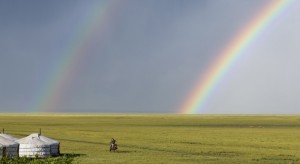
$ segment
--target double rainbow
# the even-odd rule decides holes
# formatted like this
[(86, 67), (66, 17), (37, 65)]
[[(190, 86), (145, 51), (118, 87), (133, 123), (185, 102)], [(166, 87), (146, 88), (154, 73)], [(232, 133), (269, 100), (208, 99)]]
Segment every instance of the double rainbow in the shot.
[(248, 23), (245, 26), (229, 43), (220, 53), (210, 66), (203, 76), (196, 85), (193, 89), (191, 95), (189, 95), (187, 99), (179, 110), (179, 113), (188, 114), (192, 114), (201, 113), (210, 96), (223, 77), (237, 61), (244, 51), (246, 51), (249, 46), (255, 43), (255, 39), (256, 39), (266, 30), (267, 30), (271, 23), (291, 4), (292, 0), (273, 0), (264, 7), (260, 13), (256, 16)]

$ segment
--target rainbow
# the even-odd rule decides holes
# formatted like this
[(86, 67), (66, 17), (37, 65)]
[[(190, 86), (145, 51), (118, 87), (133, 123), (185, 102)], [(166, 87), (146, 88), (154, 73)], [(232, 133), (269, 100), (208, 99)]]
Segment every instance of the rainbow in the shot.
[(86, 55), (85, 51), (87, 51), (89, 45), (95, 38), (96, 34), (98, 34), (105, 30), (105, 25), (109, 18), (113, 14), (112, 12), (116, 11), (116, 7), (120, 4), (115, 1), (97, 1), (92, 7), (88, 9), (88, 17), (78, 26), (70, 39), (71, 41), (65, 45), (63, 49), (59, 52), (60, 56), (52, 70), (49, 74), (45, 84), (42, 86), (36, 99), (30, 110), (32, 112), (50, 112), (57, 111), (61, 100), (65, 93), (67, 87), (74, 78), (74, 77)]
[(201, 113), (213, 91), (218, 85), (226, 74), (230, 69), (237, 61), (247, 49), (250, 45), (254, 44), (256, 39), (266, 30), (274, 20), (276, 18), (291, 4), (292, 0), (271, 0), (261, 11), (258, 15), (253, 18), (250, 22), (246, 24), (244, 28), (239, 32), (234, 37), (225, 48), (221, 51), (216, 59), (212, 63), (204, 74), (193, 89), (192, 92), (179, 110), (179, 113), (188, 114), (192, 114)]

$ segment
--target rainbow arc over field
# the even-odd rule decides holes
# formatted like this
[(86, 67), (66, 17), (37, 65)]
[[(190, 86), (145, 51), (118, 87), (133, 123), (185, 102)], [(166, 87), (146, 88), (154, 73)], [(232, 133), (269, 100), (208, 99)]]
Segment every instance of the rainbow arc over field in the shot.
[(60, 56), (52, 70), (49, 74), (48, 78), (45, 83), (38, 92), (38, 94), (30, 110), (32, 112), (52, 112), (58, 110), (57, 107), (65, 93), (65, 89), (72, 80), (73, 80), (76, 73), (80, 68), (82, 64), (81, 62), (85, 59), (86, 53), (85, 53), (89, 47), (90, 43), (95, 39), (95, 37), (105, 31), (105, 25), (114, 15), (118, 7), (122, 5), (123, 3), (115, 1), (102, 1), (98, 0), (91, 7), (87, 9), (87, 14), (86, 19), (77, 26), (71, 37), (69, 42), (65, 44), (63, 49), (57, 52)]
[(202, 112), (210, 96), (214, 90), (222, 80), (224, 76), (243, 54), (252, 44), (255, 44), (255, 40), (266, 30), (267, 30), (271, 23), (284, 11), (292, 2), (292, 0), (271, 0), (252, 20), (248, 22), (240, 32), (238, 32), (219, 54), (217, 58), (214, 60), (205, 73), (196, 84), (191, 93), (187, 98), (178, 112), (185, 114), (194, 114)]

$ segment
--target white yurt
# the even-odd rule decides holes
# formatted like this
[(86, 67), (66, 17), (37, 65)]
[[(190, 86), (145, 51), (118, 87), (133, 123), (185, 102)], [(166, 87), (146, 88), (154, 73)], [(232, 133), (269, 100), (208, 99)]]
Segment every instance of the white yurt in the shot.
[(28, 136), (18, 140), (15, 141), (20, 144), (19, 147), (19, 156), (22, 157), (24, 156), (29, 157), (36, 157), (34, 156), (43, 157), (50, 157), (50, 143), (44, 142), (46, 141), (41, 140), (40, 135), (37, 133), (35, 133)]
[(14, 141), (12, 141), (6, 138), (0, 136), (0, 144), (1, 144), (3, 148), (2, 149), (2, 156), (15, 157), (19, 156), (18, 155), (19, 145), (20, 144)]

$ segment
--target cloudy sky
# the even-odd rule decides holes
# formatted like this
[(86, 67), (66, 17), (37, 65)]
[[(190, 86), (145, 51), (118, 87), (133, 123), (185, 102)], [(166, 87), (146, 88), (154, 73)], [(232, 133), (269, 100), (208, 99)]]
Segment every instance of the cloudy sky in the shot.
[[(113, 113), (177, 113), (198, 82), (199, 77), (204, 73), (218, 54), (250, 20), (262, 10), (272, 0), (150, 0), (120, 0), (116, 1), (86, 0), (25, 0), (0, 1), (0, 112), (90, 112)], [(209, 98), (206, 107), (201, 113), (228, 114), (300, 114), (300, 45), (300, 3), (295, 1), (284, 12), (280, 13), (268, 27), (245, 52), (221, 81)]]

